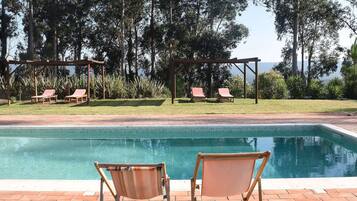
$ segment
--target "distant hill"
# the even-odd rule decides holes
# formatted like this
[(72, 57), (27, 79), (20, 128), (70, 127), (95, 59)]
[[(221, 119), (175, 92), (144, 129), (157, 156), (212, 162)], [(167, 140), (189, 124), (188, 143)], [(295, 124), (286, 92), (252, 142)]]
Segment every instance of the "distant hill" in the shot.
[[(259, 73), (266, 72), (270, 71), (273, 67), (277, 65), (280, 62), (260, 62), (259, 65)], [(324, 81), (326, 81), (332, 79), (336, 77), (341, 77), (340, 71), (341, 69), (341, 64), (338, 64), (338, 68), (337, 71), (328, 76), (327, 76), (320, 78)], [(248, 71), (247, 78), (248, 82), (253, 82), (254, 78), (254, 74), (249, 70)], [(231, 72), (234, 75), (242, 75), (242, 74), (236, 67), (232, 67)], [(250, 64), (250, 67), (254, 69), (254, 64)], [(299, 62), (298, 66), (301, 66), (301, 62)], [(306, 63), (305, 67), (305, 69), (307, 65)]]

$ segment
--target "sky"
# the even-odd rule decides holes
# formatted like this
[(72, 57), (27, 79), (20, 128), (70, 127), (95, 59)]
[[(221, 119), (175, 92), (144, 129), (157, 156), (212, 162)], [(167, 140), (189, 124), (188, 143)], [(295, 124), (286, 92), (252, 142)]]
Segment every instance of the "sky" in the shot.
[[(242, 58), (257, 57), (261, 58), (262, 62), (281, 62), (281, 50), (285, 43), (285, 41), (278, 41), (276, 31), (275, 33), (274, 16), (272, 13), (266, 12), (264, 7), (250, 4), (248, 8), (237, 19), (238, 22), (245, 25), (249, 30), (249, 34), (248, 38), (235, 49), (232, 52), (232, 57)], [(354, 41), (354, 38), (350, 38), (350, 31), (346, 29), (340, 31), (340, 45), (349, 48)]]

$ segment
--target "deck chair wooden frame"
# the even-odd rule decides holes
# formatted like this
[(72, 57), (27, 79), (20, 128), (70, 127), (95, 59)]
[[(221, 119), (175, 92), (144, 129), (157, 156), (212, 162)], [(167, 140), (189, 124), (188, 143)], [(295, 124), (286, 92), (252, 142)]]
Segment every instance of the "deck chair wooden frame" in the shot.
[[(119, 201), (122, 196), (117, 192), (115, 187), (114, 184), (110, 183), (106, 175), (104, 170), (105, 170), (109, 171), (114, 169), (115, 170), (121, 171), (120, 169), (124, 167), (125, 168), (138, 167), (154, 167), (158, 168), (161, 174), (160, 176), (161, 178), (161, 183), (163, 199), (164, 200), (170, 201), (170, 178), (167, 176), (165, 163), (153, 164), (101, 164), (97, 162), (94, 163), (96, 169), (101, 177), (100, 184), (100, 201), (103, 201), (104, 199), (103, 187), (103, 183), (105, 183), (113, 197), (114, 197), (115, 201)], [(145, 199), (151, 199), (149, 198), (142, 198)]]
[[(268, 152), (245, 153), (220, 154), (209, 154), (199, 153), (197, 156), (196, 164), (193, 177), (191, 179), (191, 199), (192, 201), (196, 201), (195, 190), (199, 188), (199, 185), (197, 185), (197, 178), (199, 169), (201, 162), (207, 158), (215, 159), (234, 158), (240, 159), (249, 158), (255, 158), (255, 160), (262, 159), (264, 159), (263, 160), (256, 174), (247, 191), (241, 194), (243, 201), (248, 201), (251, 196), (254, 189), (257, 184), (258, 184), (259, 201), (262, 201), (261, 177), (261, 176), (270, 156), (270, 152), (266, 151)], [(204, 179), (205, 178), (202, 178), (202, 184)]]

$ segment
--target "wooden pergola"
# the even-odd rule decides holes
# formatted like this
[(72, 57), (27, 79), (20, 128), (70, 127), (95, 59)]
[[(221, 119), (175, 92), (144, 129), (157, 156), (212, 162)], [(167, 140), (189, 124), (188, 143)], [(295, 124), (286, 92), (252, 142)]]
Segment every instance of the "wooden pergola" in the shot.
[[(239, 71), (243, 74), (244, 90), (244, 98), (248, 97), (247, 96), (246, 84), (247, 82), (247, 69), (249, 69), (255, 76), (255, 103), (258, 104), (258, 64), (261, 60), (259, 58), (255, 57), (253, 58), (249, 58), (239, 59), (235, 58), (231, 59), (177, 59), (171, 60), (171, 61), (169, 65), (169, 70), (171, 87), (171, 100), (173, 105), (176, 97), (176, 74), (182, 70), (183, 69), (184, 69), (183, 65), (204, 64), (227, 64), (232, 67), (232, 66), (237, 67)], [(250, 63), (254, 63), (254, 68), (250, 67)], [(243, 69), (240, 68), (239, 64), (243, 64)]]
[(10, 70), (10, 65), (28, 65), (33, 67), (33, 73), (35, 89), (35, 93), (36, 97), (38, 95), (37, 86), (37, 78), (36, 67), (42, 66), (47, 67), (69, 66), (82, 67), (87, 68), (87, 103), (89, 103), (90, 99), (90, 71), (91, 67), (97, 66), (102, 68), (101, 69), (103, 86), (103, 99), (105, 99), (105, 86), (104, 88), (105, 80), (105, 70), (104, 61), (99, 61), (91, 59), (88, 59), (84, 60), (63, 61), (55, 60), (24, 60), (20, 61), (12, 60), (7, 60), (5, 61), (6, 69), (5, 73), (6, 85), (8, 104), (10, 104), (10, 78), (11, 74), (15, 72)]

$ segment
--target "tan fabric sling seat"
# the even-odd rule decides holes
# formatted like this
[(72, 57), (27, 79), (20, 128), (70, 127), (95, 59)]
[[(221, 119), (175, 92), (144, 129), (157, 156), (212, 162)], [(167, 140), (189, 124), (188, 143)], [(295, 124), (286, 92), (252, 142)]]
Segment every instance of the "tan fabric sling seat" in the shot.
[[(270, 155), (270, 152), (260, 152), (256, 153), (249, 153), (227, 154), (198, 154), (193, 178), (191, 180), (191, 197), (192, 201), (196, 201), (195, 190), (200, 187), (196, 185), (196, 181), (198, 174), (199, 167), (202, 160), (202, 177), (201, 196), (216, 197), (226, 197), (238, 195), (242, 195), (243, 201), (249, 200), (250, 197), (257, 183), (258, 183), (259, 196), (259, 200), (262, 201), (261, 184), (261, 176)], [(256, 160), (263, 159), (262, 163), (259, 168), (252, 183), (253, 174)]]
[[(99, 164), (96, 161), (95, 166), (101, 177), (101, 183), (100, 200), (103, 200), (103, 183), (105, 183), (116, 200), (118, 200), (122, 197), (126, 197), (132, 199), (150, 199), (158, 196), (163, 195), (163, 199), (171, 200), (170, 199), (169, 177), (166, 174), (165, 163), (159, 164), (103, 164)], [(104, 169), (108, 171), (111, 175), (114, 187), (111, 184), (108, 180), (104, 172)]]
[(202, 88), (194, 87), (192, 88), (191, 89), (191, 99), (193, 102), (201, 100), (206, 100), (206, 96), (205, 96)]
[(221, 100), (221, 102), (225, 100), (227, 100), (233, 102), (234, 102), (234, 96), (230, 94), (230, 92), (228, 88), (219, 88), (218, 91), (218, 98), (220, 102)]
[(44, 91), (42, 95), (32, 96), (31, 98), (31, 102), (37, 102), (39, 101), (43, 103), (47, 100), (48, 100), (50, 104), (51, 102), (51, 100), (57, 101), (57, 95), (55, 95), (55, 89), (48, 89), (44, 90)]

